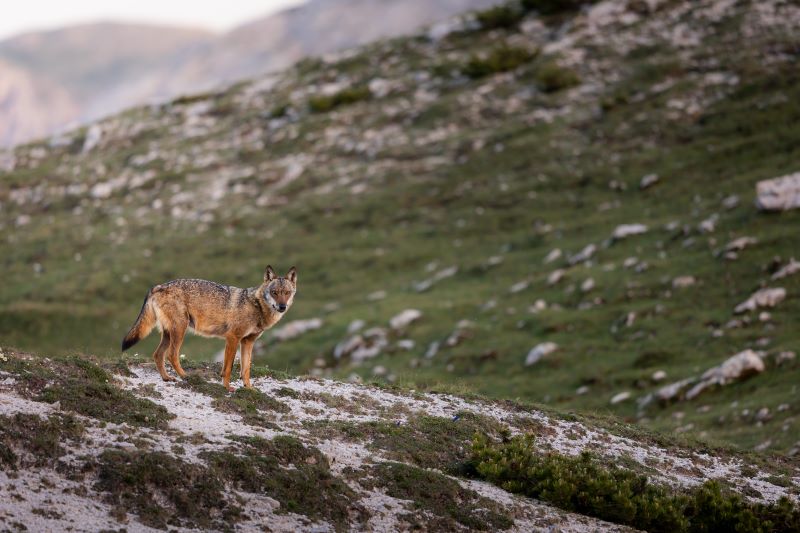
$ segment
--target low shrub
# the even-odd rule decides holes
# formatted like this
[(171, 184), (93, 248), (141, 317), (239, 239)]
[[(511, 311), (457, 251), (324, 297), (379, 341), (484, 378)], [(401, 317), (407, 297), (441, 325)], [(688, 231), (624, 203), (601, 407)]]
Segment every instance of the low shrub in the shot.
[(538, 86), (543, 92), (552, 93), (581, 84), (580, 79), (574, 71), (559, 65), (556, 62), (552, 61), (541, 65), (537, 70), (535, 76), (536, 82)]
[(502, 45), (492, 50), (486, 56), (481, 56), (473, 55), (462, 70), (463, 74), (474, 79), (485, 77), (497, 73), (511, 71), (526, 63), (530, 62), (537, 54), (523, 48), (506, 45)]
[(475, 13), (476, 20), (480, 25), (480, 29), (484, 30), (512, 28), (517, 25), (522, 18), (524, 13), (514, 5), (507, 4), (492, 7)]
[(368, 87), (361, 86), (359, 87), (351, 87), (340, 91), (331, 95), (320, 95), (314, 96), (309, 99), (309, 107), (312, 112), (321, 113), (330, 111), (338, 107), (370, 99), (372, 95)]
[(665, 532), (771, 532), (800, 530), (800, 509), (785, 498), (774, 504), (750, 503), (738, 494), (724, 492), (716, 481), (709, 481), (697, 488), (684, 492), (652, 484), (643, 474), (614, 466), (606, 466), (587, 452), (575, 457), (551, 453), (542, 453), (534, 445), (533, 436), (516, 436), (504, 443), (495, 443), (480, 435), (474, 439), (471, 465), (478, 476), (509, 491), (546, 501), (560, 508), (648, 531)]

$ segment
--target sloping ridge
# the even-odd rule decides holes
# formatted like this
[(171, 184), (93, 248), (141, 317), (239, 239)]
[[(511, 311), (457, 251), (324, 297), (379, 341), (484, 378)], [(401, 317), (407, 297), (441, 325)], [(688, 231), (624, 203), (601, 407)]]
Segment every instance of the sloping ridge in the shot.
[(6, 351), (0, 360), (0, 484), (0, 520), (7, 524), (23, 524), (34, 530), (67, 529), (86, 532), (123, 526), (136, 530), (187, 528), (255, 530), (267, 524), (272, 531), (317, 530), (397, 531), (418, 526), (424, 529), (530, 531), (554, 527), (561, 531), (623, 530), (627, 529), (513, 494), (485, 482), (458, 475), (448, 464), (466, 457), (472, 432), (505, 436), (535, 434), (538, 451), (573, 456), (589, 450), (607, 464), (622, 464), (650, 472), (651, 481), (681, 489), (719, 477), (755, 501), (771, 502), (792, 494), (791, 484), (777, 485), (768, 469), (756, 469), (734, 454), (724, 459), (688, 449), (670, 449), (513, 404), (472, 400), (445, 394), (425, 394), (303, 377), (281, 376), (261, 368), (253, 389), (228, 394), (214, 377), (218, 369), (197, 366), (183, 383), (163, 383), (151, 364), (116, 364), (110, 372), (84, 359), (48, 360)]

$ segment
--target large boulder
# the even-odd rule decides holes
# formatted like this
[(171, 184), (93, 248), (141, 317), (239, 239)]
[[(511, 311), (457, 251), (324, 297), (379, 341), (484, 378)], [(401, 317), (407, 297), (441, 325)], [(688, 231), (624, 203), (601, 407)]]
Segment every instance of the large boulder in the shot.
[(795, 173), (780, 177), (758, 182), (756, 187), (757, 193), (756, 206), (760, 209), (766, 211), (783, 211), (800, 207), (800, 171)]
[(766, 307), (770, 308), (774, 307), (785, 299), (786, 295), (786, 289), (780, 288), (766, 288), (759, 290), (752, 295), (745, 301), (735, 307), (734, 312), (738, 314), (756, 310), (757, 308)]
[(709, 369), (701, 376), (701, 380), (689, 390), (685, 394), (685, 399), (690, 400), (697, 396), (704, 391), (712, 387), (725, 385), (732, 382), (743, 380), (760, 373), (765, 370), (765, 365), (760, 354), (750, 349), (748, 349), (731, 357), (719, 365)]

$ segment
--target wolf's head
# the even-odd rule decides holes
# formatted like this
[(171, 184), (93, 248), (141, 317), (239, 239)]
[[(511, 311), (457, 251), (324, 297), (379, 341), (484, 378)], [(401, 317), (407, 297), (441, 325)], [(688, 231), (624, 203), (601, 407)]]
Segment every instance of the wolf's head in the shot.
[(285, 277), (278, 277), (270, 265), (265, 268), (263, 284), (260, 289), (263, 297), (267, 304), (274, 310), (280, 313), (284, 313), (292, 304), (297, 286), (297, 272), (295, 267), (292, 266)]

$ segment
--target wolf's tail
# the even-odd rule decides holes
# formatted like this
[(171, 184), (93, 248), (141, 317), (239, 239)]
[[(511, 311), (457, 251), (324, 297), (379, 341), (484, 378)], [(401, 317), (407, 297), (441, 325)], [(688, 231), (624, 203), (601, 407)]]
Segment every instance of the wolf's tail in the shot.
[(126, 350), (135, 344), (150, 333), (156, 324), (156, 315), (150, 298), (152, 294), (152, 289), (145, 298), (140, 312), (136, 320), (125, 337), (122, 342), (122, 351)]

